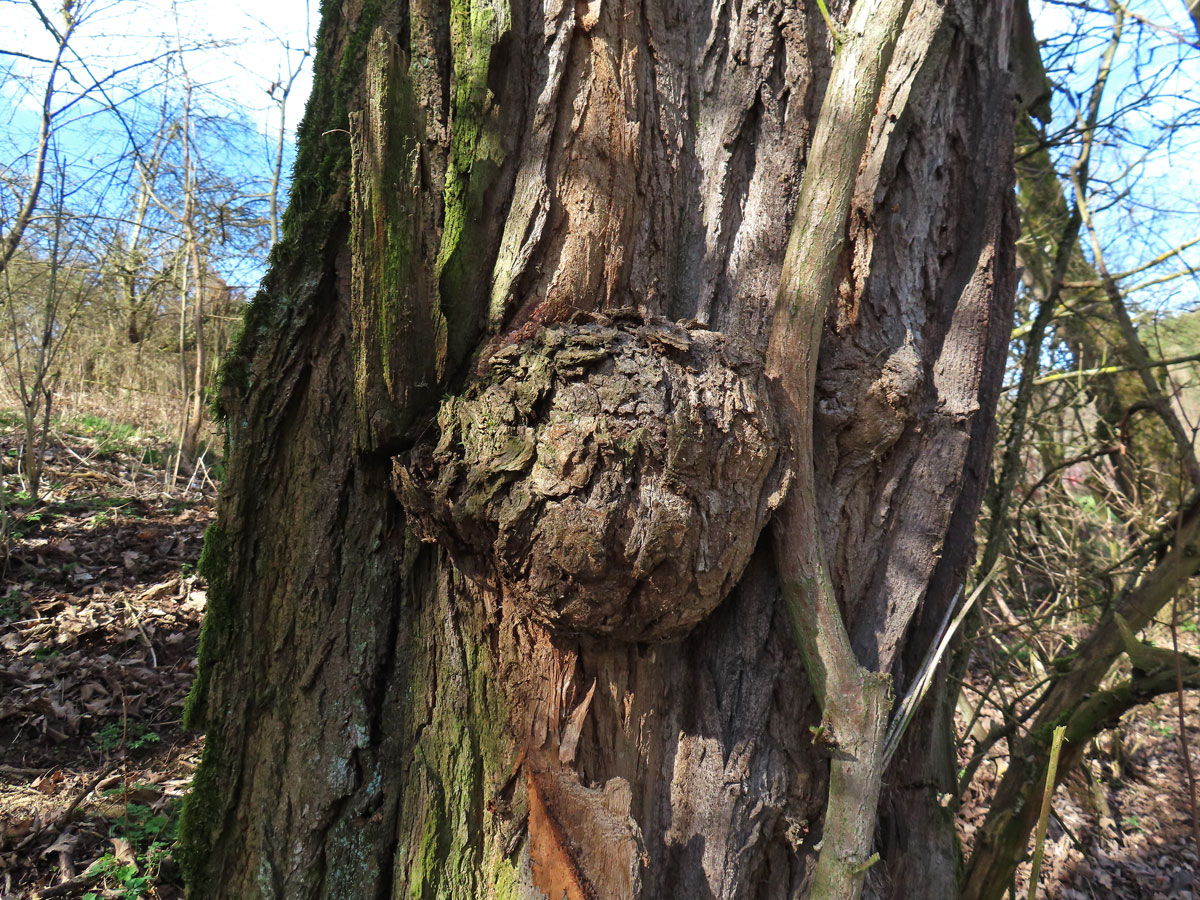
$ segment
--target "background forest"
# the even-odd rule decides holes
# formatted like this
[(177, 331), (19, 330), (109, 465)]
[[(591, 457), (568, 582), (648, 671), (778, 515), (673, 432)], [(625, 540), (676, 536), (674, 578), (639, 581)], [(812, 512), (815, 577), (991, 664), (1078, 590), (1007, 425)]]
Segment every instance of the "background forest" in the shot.
[[(28, 21), (25, 40), (0, 39), (0, 449), (0, 896), (182, 896), (172, 855), (175, 820), (203, 739), (180, 728), (206, 594), (194, 570), (222, 466), (221, 439), (207, 411), (221, 363), (279, 232), (287, 192), (296, 94), (305, 92), (308, 44), (261, 29), (247, 54), (274, 60), (267, 80), (218, 81), (206, 55), (231, 45), (197, 31), (180, 12), (139, 7), (135, 55), (100, 49), (131, 28), (130, 6), (7, 0), (0, 13)], [(967, 852), (966, 895), (993, 896), (998, 883), (1015, 897), (1049, 896), (1200, 897), (1200, 816), (1198, 812), (1200, 625), (1195, 559), (1183, 551), (1200, 536), (1200, 131), (1200, 25), (1195, 4), (1110, 3), (1035, 3), (1036, 41), (1018, 22), (1013, 54), (1040, 55), (1044, 75), (1016, 85), (1029, 115), (1018, 125), (1019, 289), (991, 478), (977, 530), (978, 561), (941, 645), (958, 693), (960, 790), (947, 798)], [(1060, 790), (1043, 804), (1042, 789), (1052, 745)], [(1021, 818), (1041, 821), (1030, 843)], [(1066, 724), (1061, 750), (1051, 724)]]

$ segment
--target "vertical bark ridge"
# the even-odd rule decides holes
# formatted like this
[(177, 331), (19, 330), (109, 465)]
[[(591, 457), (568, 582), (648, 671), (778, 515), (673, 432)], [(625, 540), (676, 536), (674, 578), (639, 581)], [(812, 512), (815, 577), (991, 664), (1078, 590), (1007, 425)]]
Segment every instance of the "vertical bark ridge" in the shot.
[[(837, 341), (827, 341), (818, 386), (818, 429), (824, 444), (822, 473), (836, 488), (824, 497), (823, 519), (831, 532), (835, 577), (854, 623), (854, 646), (864, 660), (887, 670), (939, 557), (959, 487), (932, 489), (945, 473), (962, 471), (971, 439), (971, 425), (987, 398), (980, 377), (985, 362), (995, 359), (994, 329), (1007, 326), (1007, 308), (991, 309), (992, 295), (1008, 296), (1011, 260), (995, 255), (1002, 239), (1012, 233), (1007, 188), (1011, 181), (1011, 89), (995, 41), (977, 41), (946, 20), (947, 13), (932, 3), (919, 5), (898, 49), (893, 71), (904, 76), (890, 81), (857, 189), (850, 234), (854, 249), (834, 324)], [(1003, 33), (1007, 26), (1004, 10), (997, 8), (982, 33)], [(943, 245), (946, 234), (956, 235), (953, 249)]]

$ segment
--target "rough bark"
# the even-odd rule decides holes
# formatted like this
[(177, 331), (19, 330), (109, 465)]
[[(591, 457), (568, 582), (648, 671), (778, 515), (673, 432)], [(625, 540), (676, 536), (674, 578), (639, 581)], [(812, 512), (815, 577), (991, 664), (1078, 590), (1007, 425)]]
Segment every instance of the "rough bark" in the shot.
[[(205, 547), (211, 604), (189, 718), (208, 727), (205, 755), (183, 822), (190, 897), (599, 897), (780, 898), (806, 895), (822, 831), (830, 753), (808, 730), (821, 719), (789, 627), (772, 546), (754, 538), (791, 474), (774, 460), (771, 402), (757, 395), (792, 213), (830, 68), (828, 31), (813, 7), (767, 2), (713, 5), (466, 1), (388, 4), (327, 5), (284, 237), (221, 388), (230, 449), (220, 514)], [(817, 510), (832, 581), (857, 659), (905, 688), (968, 564), (1014, 288), (1008, 4), (915, 2), (901, 33), (856, 172), (813, 399)], [(935, 795), (953, 780), (952, 759), (923, 750), (947, 721), (922, 717), (900, 758), (922, 760), (884, 775), (883, 859), (867, 874), (875, 896), (952, 896), (955, 840)], [(562, 508), (579, 531), (523, 570), (522, 547)], [(662, 376), (642, 409), (620, 408), (631, 391), (598, 389), (621, 368)], [(521, 398), (521, 383), (547, 358), (559, 359), (537, 399)], [(649, 486), (635, 501), (610, 485), (635, 476)], [(580, 358), (560, 364), (589, 335), (597, 338)], [(918, 819), (931, 830), (907, 836), (903, 823)], [(909, 840), (932, 862), (914, 865)]]

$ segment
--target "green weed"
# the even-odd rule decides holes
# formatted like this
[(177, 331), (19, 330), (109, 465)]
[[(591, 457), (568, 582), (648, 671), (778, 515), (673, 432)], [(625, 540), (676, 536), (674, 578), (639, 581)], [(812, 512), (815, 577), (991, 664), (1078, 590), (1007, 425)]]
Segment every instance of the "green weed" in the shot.
[[(160, 811), (139, 803), (126, 803), (124, 815), (110, 827), (109, 836), (127, 841), (134, 856), (134, 863), (123, 862), (110, 852), (97, 861), (95, 872), (104, 879), (105, 887), (103, 894), (85, 894), (84, 898), (116, 897), (122, 900), (137, 900), (151, 890), (159, 879), (163, 865), (171, 856), (177, 837), (179, 802), (178, 798), (170, 800)], [(105, 796), (120, 797), (126, 789), (119, 787), (105, 791)]]
[(106, 510), (94, 515), (88, 520), (88, 524), (91, 529), (97, 529), (112, 524), (114, 520), (112, 512)]
[(107, 853), (98, 860), (92, 871), (100, 875), (106, 882), (115, 883), (115, 887), (105, 891), (103, 895), (92, 892), (85, 893), (82, 900), (100, 900), (100, 897), (115, 897), (121, 900), (138, 900), (152, 884), (153, 879), (149, 874), (140, 876), (137, 864), (123, 864), (111, 853)]
[(138, 750), (161, 741), (160, 736), (141, 722), (132, 721), (125, 723), (115, 721), (107, 724), (98, 730), (93, 737), (98, 749), (104, 752), (109, 752), (124, 745), (128, 750)]
[(99, 453), (103, 455), (109, 455), (122, 451), (132, 452), (139, 440), (148, 436), (136, 426), (125, 423), (111, 421), (98, 416), (86, 415), (66, 420), (62, 424), (94, 439)]

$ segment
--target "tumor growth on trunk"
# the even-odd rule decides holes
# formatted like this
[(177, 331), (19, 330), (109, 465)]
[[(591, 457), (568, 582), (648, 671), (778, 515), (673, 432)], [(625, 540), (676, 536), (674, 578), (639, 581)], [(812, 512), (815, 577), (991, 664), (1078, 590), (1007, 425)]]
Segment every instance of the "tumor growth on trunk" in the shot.
[(630, 310), (572, 325), (548, 326), (493, 353), (480, 380), (462, 397), (445, 400), (438, 414), (439, 439), (396, 461), (397, 491), (424, 534), (447, 548), (459, 569), (503, 590), (504, 596), (555, 631), (641, 641), (680, 638), (718, 606), (741, 576), (779, 494), (773, 473), (778, 441), (760, 353), (743, 341), (699, 328), (691, 329)]

